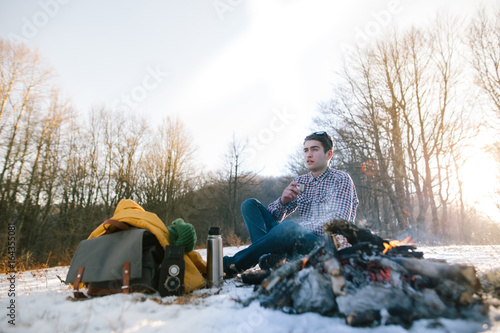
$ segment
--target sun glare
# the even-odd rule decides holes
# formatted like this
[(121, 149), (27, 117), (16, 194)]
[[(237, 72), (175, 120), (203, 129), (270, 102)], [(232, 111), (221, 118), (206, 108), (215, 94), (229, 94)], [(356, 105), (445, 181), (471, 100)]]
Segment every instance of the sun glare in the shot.
[(495, 197), (498, 197), (495, 193), (500, 187), (498, 178), (500, 174), (497, 164), (494, 159), (490, 157), (481, 151), (479, 151), (472, 156), (460, 169), (460, 173), (463, 180), (463, 187), (464, 199), (468, 205), (475, 206), (478, 210), (490, 215), (494, 215), (498, 216), (499, 212), (495, 205)]

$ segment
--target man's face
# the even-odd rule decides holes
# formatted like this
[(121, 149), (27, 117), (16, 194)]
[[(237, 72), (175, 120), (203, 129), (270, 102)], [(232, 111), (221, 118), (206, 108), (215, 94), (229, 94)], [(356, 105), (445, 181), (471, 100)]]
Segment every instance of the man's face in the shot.
[(314, 140), (309, 140), (304, 143), (304, 158), (308, 169), (313, 172), (318, 171), (322, 171), (326, 169), (328, 165), (328, 163), (332, 156), (333, 152), (330, 150), (325, 153), (322, 145), (320, 141)]

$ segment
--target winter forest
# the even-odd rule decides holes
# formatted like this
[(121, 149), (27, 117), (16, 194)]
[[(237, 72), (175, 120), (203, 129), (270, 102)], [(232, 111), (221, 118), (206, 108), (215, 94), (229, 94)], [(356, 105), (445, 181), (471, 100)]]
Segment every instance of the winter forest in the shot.
[[(18, 267), (68, 265), (79, 241), (86, 238), (102, 221), (111, 216), (120, 198), (133, 199), (148, 211), (156, 213), (167, 225), (178, 217), (196, 226), (199, 247), (203, 247), (209, 225), (221, 225), (226, 245), (240, 245), (250, 242), (240, 212), (240, 203), (253, 196), (266, 205), (280, 196), (283, 189), (296, 175), (306, 172), (300, 150), (288, 160), (288, 175), (263, 176), (248, 167), (249, 151), (247, 142), (235, 139), (227, 145), (226, 155), (213, 157), (220, 159), (222, 167), (216, 171), (207, 171), (200, 167), (195, 148), (190, 139), (190, 131), (180, 117), (166, 116), (161, 123), (153, 123), (139, 112), (121, 113), (106, 105), (97, 105), (83, 113), (76, 112), (71, 100), (60, 93), (55, 72), (40, 53), (22, 43), (0, 38), (0, 233), (2, 240), (6, 239), (10, 224), (16, 227)], [(356, 186), (360, 203), (356, 222), (385, 238), (400, 239), (409, 236), (425, 244), (500, 244), (500, 221), (485, 216), (469, 198), (464, 183), (463, 167), (471, 157), (470, 150), (485, 150), (500, 165), (500, 141), (496, 141), (500, 128), (500, 12), (483, 11), (474, 14), (470, 20), (443, 14), (425, 25), (408, 28), (391, 27), (379, 38), (361, 45), (344, 49), (344, 64), (339, 68), (330, 100), (320, 101), (314, 126), (327, 131), (334, 137), (335, 147), (331, 167), (349, 172)], [(0, 243), (3, 264), (7, 253), (7, 241)], [(488, 175), (492, 183), (499, 177), (499, 173)]]

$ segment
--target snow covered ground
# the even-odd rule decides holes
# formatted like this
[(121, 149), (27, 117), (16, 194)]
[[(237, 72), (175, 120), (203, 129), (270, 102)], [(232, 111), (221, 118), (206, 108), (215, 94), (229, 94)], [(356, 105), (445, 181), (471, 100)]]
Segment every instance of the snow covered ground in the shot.
[[(447, 319), (418, 321), (408, 330), (398, 326), (382, 326), (374, 328), (354, 328), (346, 325), (344, 319), (326, 317), (313, 313), (297, 315), (286, 314), (278, 310), (264, 309), (255, 302), (246, 307), (234, 300), (247, 298), (253, 293), (253, 288), (242, 284), (233, 279), (225, 282), (221, 290), (211, 289), (203, 289), (182, 297), (173, 297), (145, 296), (141, 294), (123, 295), (121, 294), (81, 301), (71, 301), (72, 293), (68, 286), (62, 283), (58, 277), (65, 279), (69, 267), (55, 267), (48, 269), (23, 272), (16, 275), (15, 296), (9, 296), (10, 282), (5, 274), (0, 274), (0, 332), (70, 332), (74, 333), (83, 332), (205, 332), (232, 333), (301, 332), (377, 332), (381, 333), (426, 332), (438, 333), (451, 332), (457, 333), (482, 332), (500, 332), (500, 310), (493, 308), (490, 312), (491, 323), (482, 323)], [(445, 247), (418, 247), (424, 253), (426, 258), (439, 258), (451, 263), (464, 263), (474, 265), (480, 274), (493, 270), (500, 270), (500, 246), (449, 246)], [(224, 255), (230, 255), (239, 249), (235, 247), (224, 249)], [(15, 306), (13, 316), (8, 317), (11, 311), (9, 307), (12, 301)], [(199, 250), (202, 256), (206, 256), (206, 250)]]

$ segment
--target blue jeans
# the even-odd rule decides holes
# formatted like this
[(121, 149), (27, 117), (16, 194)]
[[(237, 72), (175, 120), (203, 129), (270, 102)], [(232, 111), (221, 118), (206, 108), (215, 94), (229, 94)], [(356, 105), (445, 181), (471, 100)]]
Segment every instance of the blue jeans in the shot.
[(301, 226), (297, 223), (292, 221), (285, 221), (278, 223), (272, 214), (257, 199), (249, 199), (242, 203), (241, 212), (251, 238), (252, 244), (245, 249), (238, 252), (232, 257), (224, 258), (231, 264), (235, 264), (237, 271), (243, 271), (256, 265), (260, 257), (265, 254), (271, 253), (280, 254), (289, 257), (308, 254), (316, 247), (323, 243), (323, 239), (308, 229)]

